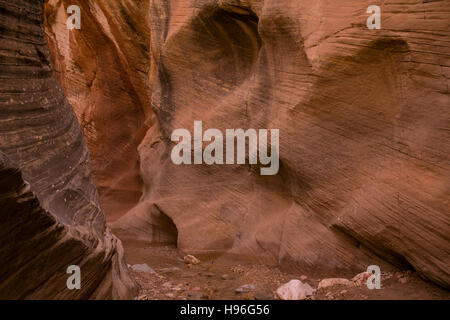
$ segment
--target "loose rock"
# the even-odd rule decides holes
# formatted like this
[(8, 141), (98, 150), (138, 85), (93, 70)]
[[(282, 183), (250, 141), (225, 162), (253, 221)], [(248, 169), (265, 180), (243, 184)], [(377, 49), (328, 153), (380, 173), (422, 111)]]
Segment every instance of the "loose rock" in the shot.
[(131, 266), (131, 269), (135, 271), (143, 272), (151, 274), (156, 274), (156, 272), (150, 267), (146, 264), (136, 264)]
[(352, 280), (355, 286), (360, 286), (364, 284), (366, 284), (368, 278), (371, 276), (370, 273), (366, 272), (362, 272), (362, 273), (357, 274)]
[(347, 279), (341, 278), (328, 278), (330, 279), (325, 279), (321, 280), (318, 286), (318, 290), (321, 290), (319, 289), (330, 287), (338, 285), (353, 286), (353, 282)]
[(244, 285), (240, 287), (235, 290), (236, 293), (246, 293), (250, 292), (254, 290), (256, 290), (257, 287), (254, 285), (247, 284), (245, 285)]
[(199, 259), (192, 255), (186, 255), (183, 259), (185, 263), (193, 265), (196, 265), (200, 263), (201, 261)]
[(403, 277), (403, 278), (398, 279), (398, 282), (403, 283), (401, 284), (406, 284), (408, 281), (408, 279)]
[(276, 293), (278, 297), (282, 300), (304, 300), (308, 297), (314, 295), (315, 291), (310, 285), (299, 280), (291, 280), (291, 281), (283, 285), (277, 289)]
[(171, 273), (179, 271), (181, 271), (181, 269), (177, 267), (171, 267), (167, 268), (163, 268), (159, 270), (160, 272), (164, 273), (168, 274), (166, 273)]

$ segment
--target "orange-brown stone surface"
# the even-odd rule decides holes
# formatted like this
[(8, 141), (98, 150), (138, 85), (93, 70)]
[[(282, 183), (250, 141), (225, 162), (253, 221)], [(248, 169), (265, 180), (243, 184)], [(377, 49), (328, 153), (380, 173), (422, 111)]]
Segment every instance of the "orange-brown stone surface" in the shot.
[[(61, 89), (51, 67), (50, 58), (43, 30), (44, 2), (40, 0), (13, 0), (0, 2), (0, 233), (0, 299), (132, 299), (137, 291), (137, 285), (130, 275), (125, 263), (122, 245), (106, 225), (105, 217), (100, 207), (97, 192), (92, 179), (89, 156), (77, 118)], [(81, 285), (78, 291), (67, 288), (67, 268), (74, 265), (81, 269)]]
[[(142, 186), (139, 170), (137, 147), (143, 138), (148, 127), (145, 122), (151, 115), (149, 74), (151, 63), (150, 54), (149, 1), (125, 1), (51, 0), (46, 3), (45, 12), (46, 35), (59, 81), (80, 122), (91, 156), (94, 177), (99, 193), (102, 206), (106, 213), (108, 220), (114, 220), (134, 206), (141, 196)], [(80, 29), (69, 30), (65, 25), (68, 18), (67, 8), (73, 4), (81, 8)]]
[[(167, 220), (172, 220), (177, 230), (177, 243), (180, 250), (195, 254), (214, 254), (258, 261), (296, 270), (312, 270), (329, 274), (357, 273), (374, 263), (383, 266), (381, 259), (396, 266), (414, 269), (425, 278), (445, 287), (450, 287), (450, 195), (449, 191), (450, 163), (450, 94), (450, 1), (256, 0), (192, 0), (176, 1), (156, 0), (151, 2), (151, 53), (157, 66), (152, 96), (152, 107), (157, 117), (156, 124), (150, 128), (139, 147), (144, 193), (138, 205), (112, 226), (120, 232), (151, 241), (166, 242), (173, 238), (174, 232)], [(174, 165), (169, 157), (174, 144), (169, 140), (174, 129), (183, 128), (193, 131), (194, 120), (202, 120), (204, 128), (280, 129), (280, 170), (277, 176), (263, 177), (254, 165)], [(371, 5), (381, 5), (382, 23), (380, 30), (368, 30), (366, 8)]]

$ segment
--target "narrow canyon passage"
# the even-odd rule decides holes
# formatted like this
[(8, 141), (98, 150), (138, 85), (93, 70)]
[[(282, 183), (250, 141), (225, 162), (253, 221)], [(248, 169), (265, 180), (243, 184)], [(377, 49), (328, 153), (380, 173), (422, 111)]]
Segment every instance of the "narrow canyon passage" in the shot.
[[(303, 300), (450, 299), (450, 41), (450, 1), (385, 1), (371, 14), (372, 1), (292, 0), (0, 0), (0, 259), (11, 262), (0, 269), (0, 299), (67, 299), (204, 300), (227, 299), (258, 300)], [(67, 270), (72, 267), (82, 270), (78, 288), (69, 288)], [(369, 289), (369, 270), (379, 270), (381, 287)], [(378, 27), (370, 24), (370, 17), (381, 15)]]

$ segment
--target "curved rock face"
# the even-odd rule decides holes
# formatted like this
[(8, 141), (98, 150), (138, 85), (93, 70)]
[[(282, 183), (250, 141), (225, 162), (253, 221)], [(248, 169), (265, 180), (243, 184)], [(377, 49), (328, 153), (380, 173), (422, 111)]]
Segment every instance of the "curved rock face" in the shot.
[[(382, 30), (370, 30), (366, 27), (367, 9), (374, 1), (238, 0), (171, 1), (153, 0), (151, 4), (152, 52), (158, 67), (152, 102), (158, 121), (148, 132), (139, 149), (145, 189), (141, 202), (123, 218), (114, 223), (114, 227), (135, 236), (154, 241), (169, 239), (172, 233), (158, 221), (170, 219), (177, 225), (179, 249), (196, 254), (223, 254), (277, 264), (283, 267), (340, 275), (357, 272), (372, 264), (384, 265), (379, 258), (397, 266), (416, 269), (421, 275), (444, 287), (450, 287), (450, 195), (449, 188), (450, 166), (449, 95), (450, 73), (450, 1), (408, 1), (382, 2)], [(203, 128), (232, 129), (280, 129), (280, 171), (275, 177), (260, 176), (254, 165), (174, 165), (169, 156), (174, 145), (169, 139), (176, 128), (186, 128), (192, 133), (194, 120), (203, 120)]]
[[(73, 107), (83, 129), (86, 142), (91, 154), (94, 179), (99, 190), (100, 200), (108, 220), (114, 220), (122, 215), (136, 204), (141, 196), (142, 186), (139, 170), (137, 147), (142, 140), (148, 128), (145, 122), (152, 114), (150, 105), (151, 89), (149, 84), (150, 56), (149, 1), (127, 1), (49, 0), (45, 7), (45, 29), (57, 75), (66, 96)], [(68, 18), (67, 9), (72, 5), (77, 5), (81, 10), (80, 29), (69, 30), (65, 24)]]
[[(129, 275), (123, 257), (123, 250), (120, 241), (114, 237), (106, 226), (104, 215), (99, 205), (97, 192), (92, 180), (88, 152), (76, 116), (63, 94), (52, 69), (42, 26), (43, 16), (43, 1), (14, 0), (0, 3), (0, 60), (2, 65), (0, 69), (0, 231), (0, 257), (2, 264), (0, 271), (0, 299), (24, 299), (33, 298), (46, 299), (131, 298), (135, 294), (136, 285)], [(78, 265), (81, 270), (81, 290), (68, 290), (66, 283), (69, 276), (66, 272), (70, 265)]]

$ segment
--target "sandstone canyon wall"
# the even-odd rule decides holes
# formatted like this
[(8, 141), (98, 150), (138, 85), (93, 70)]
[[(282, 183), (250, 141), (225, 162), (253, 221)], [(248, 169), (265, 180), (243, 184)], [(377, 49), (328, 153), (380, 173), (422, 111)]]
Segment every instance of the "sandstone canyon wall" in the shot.
[[(121, 243), (106, 226), (105, 218), (99, 204), (96, 188), (92, 180), (89, 156), (76, 116), (62, 92), (51, 67), (50, 56), (43, 31), (44, 5), (43, 0), (11, 0), (0, 2), (0, 207), (0, 299), (71, 299), (106, 298), (129, 299), (136, 293), (136, 284), (129, 274), (123, 258), (123, 251)], [(81, 290), (69, 290), (65, 284), (69, 275), (65, 273), (69, 265), (78, 265), (81, 269)]]
[[(152, 107), (158, 120), (148, 131), (139, 148), (141, 173), (144, 181), (144, 194), (138, 205), (112, 226), (121, 233), (155, 242), (176, 241), (181, 251), (197, 254), (211, 254), (250, 259), (291, 269), (340, 275), (363, 271), (368, 265), (388, 263), (403, 268), (413, 268), (425, 278), (445, 287), (450, 288), (450, 158), (450, 1), (258, 0), (188, 0), (180, 1), (152, 0), (150, 4), (151, 24), (151, 52), (158, 72), (153, 86)], [(204, 128), (279, 129), (280, 133), (280, 172), (274, 177), (262, 177), (255, 165), (174, 165), (171, 161), (171, 133), (179, 127), (193, 131), (194, 120), (202, 120)], [(366, 8), (371, 5), (380, 5), (382, 10), (382, 26), (380, 30), (368, 30)]]
[[(149, 1), (71, 0), (51, 0), (46, 3), (45, 12), (46, 35), (59, 81), (82, 126), (87, 145), (90, 151), (93, 169), (93, 176), (99, 192), (101, 204), (109, 220), (117, 219), (136, 204), (141, 196), (142, 182), (140, 177), (137, 147), (142, 140), (151, 122), (152, 111), (150, 106), (151, 90), (149, 75), (151, 66), (150, 45)], [(81, 29), (69, 30), (66, 25), (68, 17), (67, 10), (72, 4), (81, 8)]]

